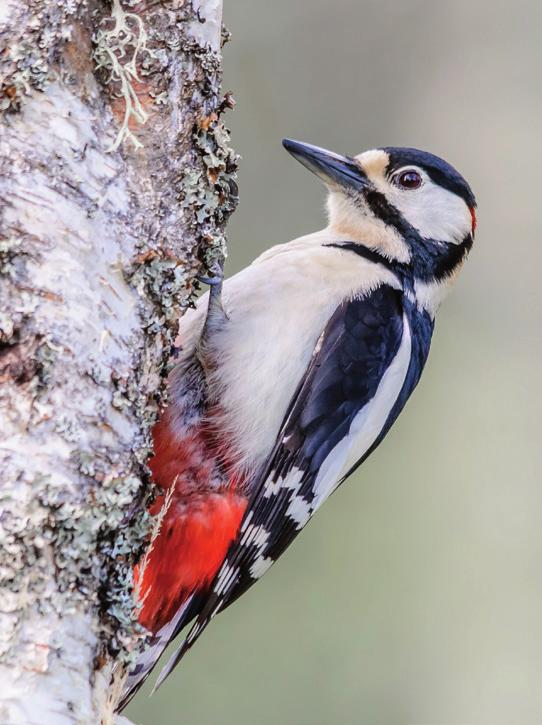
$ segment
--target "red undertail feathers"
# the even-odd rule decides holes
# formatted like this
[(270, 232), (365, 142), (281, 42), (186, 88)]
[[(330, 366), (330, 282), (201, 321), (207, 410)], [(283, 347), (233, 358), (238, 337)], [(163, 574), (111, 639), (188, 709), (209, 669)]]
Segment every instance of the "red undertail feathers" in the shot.
[(192, 430), (189, 436), (182, 438), (173, 435), (166, 418), (156, 426), (154, 433), (155, 454), (149, 464), (155, 481), (165, 492), (149, 509), (151, 514), (163, 517), (149, 551), (134, 571), (141, 604), (139, 620), (147, 629), (156, 632), (168, 622), (191, 595), (209, 586), (225, 557), (229, 546), (236, 536), (248, 502), (233, 480), (216, 485), (216, 464), (207, 447), (203, 436)]

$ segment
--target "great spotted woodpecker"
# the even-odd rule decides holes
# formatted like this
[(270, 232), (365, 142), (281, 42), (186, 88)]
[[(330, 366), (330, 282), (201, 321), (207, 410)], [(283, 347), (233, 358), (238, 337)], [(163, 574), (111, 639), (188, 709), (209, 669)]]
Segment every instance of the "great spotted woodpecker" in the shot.
[(324, 230), (271, 248), (245, 269), (224, 283), (211, 279), (212, 289), (180, 322), (181, 353), (170, 381), (170, 403), (154, 431), (154, 456), (149, 464), (155, 481), (165, 494), (150, 509), (163, 518), (143, 571), (136, 570), (141, 600), (140, 622), (155, 635), (130, 674), (122, 706), (126, 704), (150, 672), (166, 645), (191, 621), (195, 620), (186, 638), (158, 678), (159, 685), (199, 637), (212, 618), (245, 592), (280, 556), (330, 494), (369, 456), (390, 429), (418, 382), (427, 358), (437, 309), (471, 249), (476, 224), (474, 195), (466, 181), (448, 163), (429, 153), (410, 148), (379, 148), (348, 158), (298, 141), (284, 140), (285, 149), (327, 184), (329, 224)]

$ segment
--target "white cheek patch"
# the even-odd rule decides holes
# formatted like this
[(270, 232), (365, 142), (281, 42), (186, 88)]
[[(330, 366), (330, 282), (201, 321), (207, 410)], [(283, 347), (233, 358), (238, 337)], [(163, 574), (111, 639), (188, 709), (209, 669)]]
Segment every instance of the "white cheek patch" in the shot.
[(416, 190), (402, 190), (393, 186), (388, 189), (386, 195), (388, 199), (400, 212), (404, 217), (424, 238), (456, 244), (460, 244), (472, 230), (472, 219), (470, 210), (462, 198), (426, 178), (422, 187)]

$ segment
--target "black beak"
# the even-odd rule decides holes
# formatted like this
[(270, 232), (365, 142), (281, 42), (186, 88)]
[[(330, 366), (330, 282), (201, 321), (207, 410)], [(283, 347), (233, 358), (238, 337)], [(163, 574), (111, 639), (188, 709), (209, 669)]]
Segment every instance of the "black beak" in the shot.
[(328, 185), (352, 188), (358, 191), (362, 191), (368, 187), (369, 183), (367, 177), (355, 160), (312, 145), (289, 139), (283, 139), (282, 143), (286, 150), (308, 169), (314, 173)]

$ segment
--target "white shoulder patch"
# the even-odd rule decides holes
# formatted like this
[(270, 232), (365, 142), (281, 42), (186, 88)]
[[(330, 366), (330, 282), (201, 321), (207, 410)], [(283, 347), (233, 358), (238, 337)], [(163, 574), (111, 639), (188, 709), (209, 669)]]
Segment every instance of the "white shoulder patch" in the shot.
[(397, 354), (381, 379), (375, 395), (359, 412), (353, 421), (348, 434), (326, 457), (317, 476), (314, 489), (315, 497), (312, 504), (313, 511), (317, 510), (337, 486), (341, 479), (363, 456), (375, 441), (380, 433), (398, 397), (406, 377), (411, 357), (411, 334), (407, 316), (403, 315), (403, 334)]
[[(320, 234), (316, 243), (312, 237), (271, 250), (254, 264), (224, 284), (224, 306), (229, 319), (224, 328), (214, 333), (212, 341), (213, 355), (217, 362), (208, 379), (212, 399), (221, 400), (212, 422), (228, 441), (230, 455), (240, 469), (250, 472), (257, 470), (270, 453), (290, 402), (306, 370), (320, 336), (333, 313), (344, 300), (370, 292), (383, 283), (399, 287), (396, 277), (382, 266), (352, 254), (347, 256), (335, 248), (320, 246), (327, 237)], [(267, 495), (272, 494), (273, 484), (269, 484)]]

